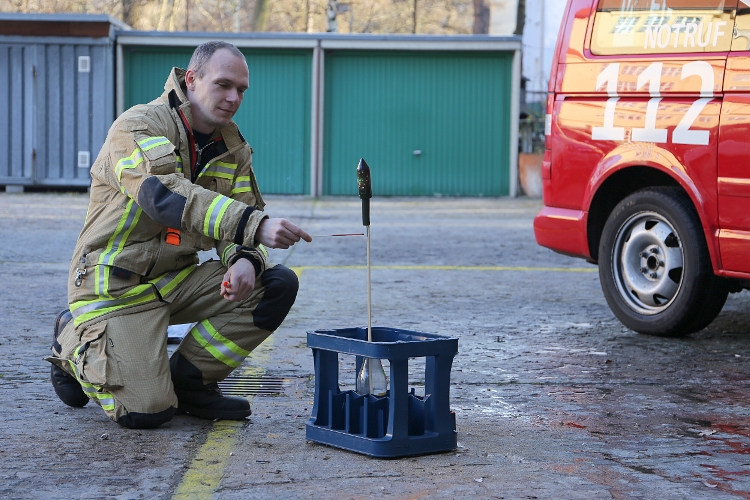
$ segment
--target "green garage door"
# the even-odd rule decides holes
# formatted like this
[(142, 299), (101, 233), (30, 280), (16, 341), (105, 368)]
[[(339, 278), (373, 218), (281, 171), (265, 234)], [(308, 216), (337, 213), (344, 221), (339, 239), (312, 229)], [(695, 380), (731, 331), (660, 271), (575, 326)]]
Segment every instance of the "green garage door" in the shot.
[[(311, 51), (297, 50), (257, 50), (241, 49), (246, 57), (250, 71), (250, 87), (246, 93), (243, 103), (235, 119), (243, 135), (254, 150), (253, 165), (263, 194), (309, 194), (310, 148)], [(162, 47), (124, 46), (125, 108), (150, 101), (161, 94), (170, 69), (174, 66), (186, 68), (193, 50), (189, 47)]]
[(326, 194), (356, 195), (355, 168), (360, 157), (365, 157), (372, 170), (373, 191), (377, 195), (503, 196), (509, 194), (509, 173), (512, 72), (512, 53), (480, 52), (372, 52), (343, 51), (327, 51), (325, 63), (325, 141), (324, 184)]

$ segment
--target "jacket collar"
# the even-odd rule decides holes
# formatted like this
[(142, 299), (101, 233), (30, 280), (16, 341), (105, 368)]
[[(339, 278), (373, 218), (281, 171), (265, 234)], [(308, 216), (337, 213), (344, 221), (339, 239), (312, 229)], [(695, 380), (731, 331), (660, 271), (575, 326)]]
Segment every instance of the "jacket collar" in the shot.
[(164, 86), (164, 92), (162, 97), (169, 99), (169, 95), (174, 91), (175, 94), (181, 105), (189, 107), (189, 102), (186, 95), (186, 85), (185, 80), (186, 70), (181, 68), (173, 67)]

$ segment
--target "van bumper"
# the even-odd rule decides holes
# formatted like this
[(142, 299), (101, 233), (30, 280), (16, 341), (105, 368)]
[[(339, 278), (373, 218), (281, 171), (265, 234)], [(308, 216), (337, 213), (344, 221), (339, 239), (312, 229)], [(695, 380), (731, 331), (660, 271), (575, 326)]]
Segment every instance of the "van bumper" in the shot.
[(557, 252), (590, 260), (591, 256), (588, 246), (586, 226), (588, 213), (584, 211), (545, 206), (534, 220), (534, 230), (537, 243), (542, 246), (549, 248)]

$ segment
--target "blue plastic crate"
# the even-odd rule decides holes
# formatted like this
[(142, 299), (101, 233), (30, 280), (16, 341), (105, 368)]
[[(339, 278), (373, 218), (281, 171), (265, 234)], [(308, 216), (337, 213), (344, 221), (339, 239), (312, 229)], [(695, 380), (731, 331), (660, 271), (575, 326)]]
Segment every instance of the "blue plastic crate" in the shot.
[[(307, 342), (313, 353), (315, 374), (315, 396), (312, 414), (306, 425), (306, 436), (308, 440), (376, 457), (388, 458), (453, 450), (457, 447), (456, 415), (450, 410), (450, 375), (453, 359), (458, 351), (458, 339), (437, 335), (383, 327), (372, 327), (373, 342), (367, 342), (367, 328), (352, 328), (329, 330), (318, 330), (307, 333)], [(390, 388), (386, 396), (361, 395), (353, 391), (340, 391), (338, 353), (355, 355), (357, 370), (365, 358), (387, 359), (390, 363)], [(421, 397), (408, 389), (408, 360), (425, 357), (425, 396)]]

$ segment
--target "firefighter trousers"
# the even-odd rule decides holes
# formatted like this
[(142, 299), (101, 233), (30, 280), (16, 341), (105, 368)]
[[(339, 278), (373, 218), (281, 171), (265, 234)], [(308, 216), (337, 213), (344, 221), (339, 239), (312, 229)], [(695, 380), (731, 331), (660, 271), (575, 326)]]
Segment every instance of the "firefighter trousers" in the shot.
[(109, 418), (128, 427), (154, 427), (170, 419), (179, 405), (174, 391), (167, 349), (167, 326), (177, 324), (192, 324), (177, 351), (201, 372), (205, 384), (221, 381), (243, 362), (246, 356), (279, 327), (293, 305), (298, 289), (298, 279), (292, 270), (280, 265), (266, 269), (256, 280), (254, 292), (243, 302), (231, 302), (220, 296), (220, 286), (227, 268), (217, 261), (209, 261), (200, 265), (157, 307), (140, 312), (109, 315), (105, 319), (83, 324), (76, 328), (71, 320), (57, 338), (63, 350), (49, 359), (78, 379), (87, 395), (103, 408)]

